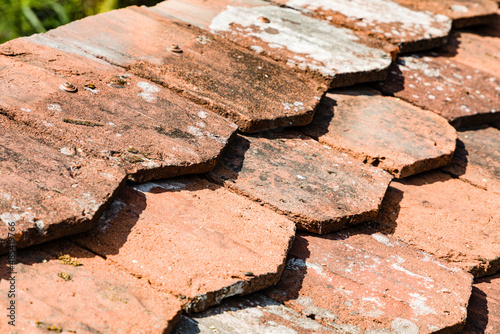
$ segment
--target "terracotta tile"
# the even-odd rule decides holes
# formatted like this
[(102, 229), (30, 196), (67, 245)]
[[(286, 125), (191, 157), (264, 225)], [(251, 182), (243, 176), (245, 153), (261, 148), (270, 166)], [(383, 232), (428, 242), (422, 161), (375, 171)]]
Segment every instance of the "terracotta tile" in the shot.
[(258, 0), (234, 0), (214, 1), (192, 0), (171, 0), (162, 2), (151, 9), (164, 15), (186, 21), (201, 27), (256, 52), (285, 63), (292, 68), (307, 71), (317, 76), (326, 78), (330, 87), (348, 86), (356, 83), (381, 80), (385, 79), (391, 60), (390, 52), (394, 55), (398, 52), (393, 45), (383, 43), (362, 33), (357, 32), (308, 17), (295, 10), (274, 6), (267, 2)]
[[(308, 124), (312, 118), (316, 105), (327, 88), (307, 76), (301, 76), (284, 66), (235, 45), (198, 28), (169, 20), (157, 13), (144, 8), (129, 7), (76, 21), (38, 37), (38, 42), (62, 48), (75, 53), (86, 51), (89, 56), (103, 59), (110, 63), (125, 67), (133, 73), (167, 87), (188, 98), (234, 121), (242, 131), (251, 132), (283, 126)], [(178, 45), (182, 52), (171, 51), (172, 44)]]
[(448, 58), (429, 55), (422, 56), (412, 55), (399, 58), (397, 65), (393, 65), (387, 80), (376, 85), (383, 93), (399, 97), (425, 109), (431, 110), (446, 118), (454, 127), (469, 127), (489, 123), (493, 123), (500, 120), (500, 98), (500, 79), (487, 72), (483, 72)]
[(15, 123), (0, 114), (0, 219), (2, 223), (0, 230), (0, 254), (5, 253), (10, 249), (14, 239), (17, 249), (91, 229), (125, 179), (123, 171), (101, 159), (87, 156), (84, 152), (74, 151), (56, 140), (46, 139), (29, 128)]
[(500, 269), (500, 232), (497, 225), (500, 220), (500, 197), (492, 192), (488, 192), (449, 176), (435, 171), (392, 183), (385, 197), (378, 219), (386, 233), (392, 234), (397, 238), (466, 270), (478, 277), (494, 273)]
[(430, 255), (419, 251), (371, 229), (351, 229), (324, 237), (305, 235), (298, 235), (291, 250), (282, 279), (276, 287), (267, 293), (270, 297), (323, 324), (336, 323), (344, 330), (362, 332), (368, 330), (390, 330), (408, 333), (428, 333), (446, 329), (450, 333), (459, 331), (465, 322), (466, 308), (471, 289), (472, 280), (470, 275), (458, 269), (446, 266)]
[(426, 11), (444, 15), (453, 19), (453, 27), (458, 28), (473, 25), (483, 24), (492, 22), (495, 14), (498, 9), (498, 5), (492, 0), (476, 0), (474, 1), (464, 0), (395, 0), (394, 1), (403, 5), (406, 5), (417, 10)]
[(450, 165), (443, 168), (442, 170), (462, 180), (489, 191), (495, 192), (500, 195), (500, 153), (498, 149), (500, 146), (500, 131), (492, 127), (488, 128), (458, 132), (459, 140), (453, 161)]
[(459, 269), (448, 267), (430, 255), (418, 251), (373, 230), (350, 229), (323, 237), (299, 234), (294, 243), (281, 280), (277, 286), (264, 291), (271, 300), (258, 296), (250, 296), (241, 301), (226, 302), (223, 306), (192, 317), (191, 325), (202, 329), (208, 327), (223, 333), (245, 333), (242, 329), (246, 325), (257, 332), (266, 333), (273, 329), (278, 333), (325, 333), (329, 332), (366, 333), (429, 333), (441, 331), (449, 333), (458, 333), (463, 326), (467, 312), (466, 307), (471, 291), (472, 277)]
[(256, 293), (248, 296), (230, 298), (222, 302), (220, 306), (210, 308), (201, 313), (182, 316), (180, 322), (173, 332), (176, 334), (216, 333), (227, 334), (269, 333), (298, 334), (318, 334), (338, 332), (344, 328), (337, 324), (332, 323), (323, 325), (315, 320), (295, 311), (291, 308), (283, 305), (260, 293)]
[[(1, 46), (2, 49), (19, 55), (0, 58), (0, 62), (5, 66), (0, 71), (0, 77), (8, 78), (8, 82), (0, 87), (1, 107), (11, 117), (52, 136), (60, 138), (70, 150), (80, 149), (92, 155), (104, 158), (124, 168), (131, 179), (138, 182), (186, 174), (207, 172), (213, 168), (220, 154), (236, 129), (236, 125), (220, 116), (177, 95), (169, 90), (123, 71), (123, 69), (38, 45), (27, 39), (18, 39)], [(63, 91), (58, 87), (68, 80), (79, 90), (73, 93)], [(93, 89), (84, 86), (93, 84)]]
[(349, 157), (345, 154), (325, 146), (310, 138), (295, 132), (284, 132), (260, 136), (238, 136), (235, 141), (225, 153), (222, 161), (214, 171), (209, 174), (209, 178), (243, 195), (269, 206), (278, 212), (286, 215), (297, 224), (297, 228), (321, 234), (328, 233), (352, 225), (371, 220), (375, 220), (382, 200), (392, 176), (380, 169), (367, 166)]
[(275, 3), (297, 9), (309, 15), (327, 20), (354, 30), (358, 30), (400, 46), (401, 52), (409, 52), (434, 48), (445, 43), (448, 34), (451, 28), (451, 21), (448, 17), (427, 12), (413, 10), (390, 0), (338, 0), (334, 1), (322, 0), (273, 0)]
[[(170, 333), (179, 319), (182, 304), (175, 298), (152, 288), (146, 280), (136, 278), (120, 270), (96, 255), (63, 240), (59, 240), (36, 248), (24, 250), (17, 254), (18, 263), (15, 267), (15, 298), (8, 298), (11, 274), (6, 255), (0, 258), (0, 298), (2, 305), (9, 305), (14, 299), (16, 311), (15, 327), (10, 326), (5, 319), (0, 324), (0, 332), (5, 333), (114, 333)], [(57, 258), (62, 255), (69, 255), (73, 261), (73, 265), (63, 263)]]
[(86, 235), (74, 237), (72, 240), (118, 264), (134, 274), (148, 279), (156, 286), (183, 299), (187, 311), (200, 311), (232, 295), (246, 294), (275, 284), (279, 279), (289, 247), (294, 237), (294, 224), (285, 218), (246, 199), (196, 177), (138, 185), (135, 189), (128, 187), (101, 219), (96, 229)]
[(472, 293), (468, 308), (468, 314), (467, 321), (463, 334), (492, 334), (500, 332), (500, 301), (498, 297), (500, 294), (500, 274), (476, 279), (473, 286)]
[(382, 96), (376, 91), (364, 88), (357, 88), (349, 90), (340, 90), (326, 95), (311, 125), (303, 128), (303, 132), (340, 151), (345, 152), (359, 160), (385, 170), (397, 177), (404, 177), (446, 165), (451, 161), (455, 148), (456, 132), (444, 119), (431, 112), (418, 108), (397, 99)]
[(498, 66), (500, 55), (500, 38), (491, 36), (482, 36), (475, 33), (475, 29), (470, 32), (466, 31), (455, 31), (450, 34), (449, 43), (444, 47), (439, 50), (438, 54), (449, 58), (454, 61), (474, 68), (490, 74), (496, 77), (500, 77), (500, 66)]

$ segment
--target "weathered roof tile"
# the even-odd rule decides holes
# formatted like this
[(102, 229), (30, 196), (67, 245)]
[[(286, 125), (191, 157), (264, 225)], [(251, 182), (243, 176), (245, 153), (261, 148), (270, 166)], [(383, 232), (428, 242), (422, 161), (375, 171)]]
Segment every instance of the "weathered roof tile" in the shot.
[(457, 147), (453, 160), (451, 164), (442, 168), (443, 171), (461, 179), (476, 186), (496, 193), (500, 195), (500, 152), (498, 148), (500, 147), (500, 130), (492, 127), (487, 128), (458, 132), (459, 141)]
[(500, 302), (498, 298), (500, 294), (500, 273), (492, 276), (476, 279), (473, 286), (472, 293), (468, 308), (468, 312), (466, 325), (462, 334), (484, 334), (482, 333), (492, 334), (500, 332)]
[(398, 58), (398, 64), (392, 65), (388, 79), (375, 85), (386, 94), (393, 95), (401, 98), (425, 109), (431, 110), (446, 118), (454, 127), (467, 127), (500, 121), (500, 79), (487, 72), (483, 72), (474, 68), (445, 57), (430, 54), (425, 56), (414, 55)]
[(448, 34), (451, 28), (451, 21), (447, 16), (433, 14), (428, 12), (416, 11), (390, 0), (337, 0), (333, 1), (327, 0), (273, 0), (274, 2), (297, 9), (307, 14), (327, 20), (347, 27), (351, 29), (365, 32), (378, 38), (383, 39), (400, 46), (401, 52), (410, 52), (433, 48), (445, 43)]
[[(62, 139), (70, 149), (81, 149), (89, 154), (107, 159), (111, 162), (124, 168), (131, 179), (138, 182), (186, 174), (206, 172), (212, 170), (220, 154), (236, 129), (236, 125), (202, 107), (191, 102), (162, 87), (124, 71), (118, 67), (100, 63), (35, 44), (26, 39), (19, 39), (2, 46), (2, 49), (19, 55), (0, 58), (0, 62), (6, 66), (0, 69), (0, 77), (8, 80), (0, 89), (0, 109), (14, 119), (27, 124), (47, 134)], [(73, 93), (62, 91), (59, 86), (69, 80), (78, 90)]]
[(393, 0), (396, 2), (423, 11), (427, 11), (444, 15), (453, 19), (453, 27), (458, 28), (472, 25), (485, 24), (493, 22), (495, 14), (498, 8), (497, 4), (491, 0), (476, 0), (472, 1), (466, 0)]
[(153, 285), (182, 299), (187, 311), (200, 311), (230, 296), (249, 293), (273, 285), (279, 280), (287, 253), (294, 236), (295, 225), (283, 216), (279, 215), (229, 191), (197, 177), (172, 179), (154, 183), (146, 183), (133, 188), (127, 187), (103, 216), (94, 230), (85, 235), (75, 236), (72, 240), (118, 264), (133, 274), (150, 280)]
[(297, 236), (281, 280), (277, 286), (265, 291), (268, 298), (258, 295), (226, 302), (221, 306), (189, 318), (189, 326), (186, 318), (179, 325), (190, 334), (208, 328), (221, 333), (248, 333), (248, 329), (253, 332), (264, 333), (276, 332), (283, 333), (329, 333), (333, 332), (364, 333), (399, 333), (412, 334), (444, 331), (457, 334), (464, 325), (467, 305), (471, 291), (472, 276), (460, 270), (447, 266), (430, 255), (418, 251), (384, 235), (368, 229), (349, 229), (332, 235), (319, 237), (302, 234)]
[(348, 86), (357, 83), (384, 79), (391, 61), (390, 50), (393, 54), (397, 53), (394, 46), (385, 45), (378, 40), (357, 32), (306, 16), (295, 10), (274, 6), (265, 1), (255, 0), (236, 0), (214, 1), (190, 0), (168, 0), (152, 8), (164, 15), (187, 21), (261, 54), (269, 56), (274, 59), (285, 63), (292, 68), (307, 71), (326, 78), (330, 87)]
[[(8, 324), (8, 317), (0, 323), (0, 332), (5, 333), (99, 333), (107, 334), (126, 333), (156, 334), (169, 333), (180, 319), (181, 303), (175, 298), (163, 292), (153, 289), (146, 280), (140, 280), (118, 269), (114, 265), (93, 254), (62, 239), (33, 249), (23, 250), (17, 254), (18, 262), (15, 267), (14, 281), (10, 282), (11, 273), (9, 272), (8, 257), (3, 255), (0, 260), (0, 300), (3, 305), (9, 305), (10, 301), (15, 301), (15, 327)], [(11, 283), (15, 286), (15, 297), (8, 298)]]
[(379, 207), (392, 177), (381, 169), (367, 166), (349, 157), (345, 154), (325, 146), (310, 138), (295, 132), (284, 132), (270, 136), (237, 136), (236, 140), (225, 153), (220, 165), (208, 176), (213, 180), (224, 185), (238, 193), (266, 204), (296, 222), (298, 228), (321, 234), (328, 233), (355, 224), (376, 219)]
[(91, 229), (125, 179), (125, 175), (122, 170), (101, 159), (97, 159), (55, 140), (42, 135), (25, 126), (15, 123), (0, 114), (0, 253), (7, 253), (11, 247), (21, 248)]
[[(459, 63), (466, 65), (490, 74), (496, 77), (500, 77), (500, 66), (498, 66), (500, 55), (500, 38), (491, 36), (482, 36), (475, 33), (475, 29), (471, 31), (453, 31), (450, 35), (448, 44), (444, 46), (439, 50), (439, 54)], [(497, 18), (500, 22), (500, 17)]]
[(475, 187), (458, 179), (454, 179), (447, 175), (435, 171), (392, 182), (384, 200), (378, 219), (384, 232), (391, 234), (395, 237), (466, 270), (478, 277), (494, 273), (500, 269), (500, 231), (497, 226), (500, 219), (500, 196), (493, 193)]
[(349, 90), (341, 90), (326, 94), (312, 123), (302, 129), (303, 132), (336, 149), (345, 152), (359, 160), (385, 170), (397, 177), (404, 177), (446, 165), (451, 161), (455, 148), (456, 132), (444, 119), (431, 112), (418, 108), (397, 99), (382, 96), (376, 91), (364, 88), (358, 88)]
[[(45, 36), (48, 41), (38, 38), (38, 42), (57, 46), (57, 42), (62, 42), (67, 52), (80, 53), (84, 51), (90, 55), (127, 68), (131, 72), (165, 86), (190, 99), (232, 120), (245, 132), (253, 132), (282, 126), (301, 125), (309, 124), (315, 109), (326, 88), (309, 77), (303, 77), (284, 66), (235, 45), (198, 28), (172, 21), (157, 13), (145, 8), (130, 7), (86, 18), (48, 32)], [(171, 50), (172, 44), (179, 46), (179, 50)]]

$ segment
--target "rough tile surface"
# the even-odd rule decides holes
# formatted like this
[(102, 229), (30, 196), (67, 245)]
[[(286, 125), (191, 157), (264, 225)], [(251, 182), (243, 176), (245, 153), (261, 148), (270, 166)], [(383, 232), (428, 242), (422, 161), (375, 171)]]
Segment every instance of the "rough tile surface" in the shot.
[(376, 219), (381, 202), (392, 177), (381, 169), (367, 166), (349, 157), (345, 154), (325, 146), (310, 138), (295, 132), (284, 132), (262, 136), (238, 136), (235, 141), (225, 153), (222, 161), (209, 177), (216, 182), (222, 184), (236, 192), (267, 205), (295, 221), (298, 228), (321, 234), (328, 233), (355, 224)]
[[(132, 180), (139, 182), (185, 174), (206, 172), (213, 169), (220, 154), (236, 129), (236, 125), (220, 116), (175, 94), (169, 90), (133, 75), (128, 74), (120, 68), (104, 64), (35, 44), (27, 39), (18, 39), (2, 46), (1, 50), (18, 56), (0, 57), (0, 62), (5, 65), (0, 71), (0, 77), (8, 81), (0, 88), (0, 108), (11, 117), (60, 139), (66, 143), (69, 151), (81, 149), (92, 155), (102, 157), (124, 168)], [(79, 91), (72, 93), (63, 91), (58, 87), (66, 81), (71, 82)]]
[(74, 237), (72, 240), (118, 264), (137, 276), (146, 278), (155, 286), (182, 299), (186, 311), (200, 311), (230, 296), (249, 293), (273, 285), (279, 280), (287, 253), (294, 236), (295, 226), (291, 221), (251, 201), (196, 177), (188, 179), (175, 179), (138, 185), (135, 189), (128, 187), (103, 216), (96, 229), (85, 235)]
[(385, 79), (391, 60), (389, 51), (396, 52), (393, 46), (385, 45), (387, 51), (381, 50), (385, 47), (376, 39), (370, 38), (363, 34), (308, 17), (295, 10), (272, 6), (268, 2), (253, 0), (227, 0), (223, 1), (183, 0), (168, 0), (153, 8), (164, 15), (171, 16), (192, 23), (254, 51), (285, 63), (292, 68), (308, 71), (327, 78), (330, 87), (348, 86), (354, 83), (381, 80)]
[(278, 285), (267, 293), (270, 297), (323, 324), (337, 324), (337, 330), (350, 332), (377, 331), (393, 331), (399, 333), (428, 333), (440, 331), (459, 332), (465, 321), (467, 303), (470, 295), (472, 280), (470, 275), (458, 269), (446, 266), (428, 254), (423, 253), (373, 230), (351, 229), (324, 237), (305, 235), (298, 235), (291, 250), (282, 279)]
[(498, 8), (498, 5), (492, 0), (476, 0), (472, 1), (466, 0), (393, 0), (396, 2), (418, 10), (431, 12), (444, 15), (453, 19), (453, 27), (458, 28), (473, 25), (491, 23)]
[(270, 333), (275, 334), (312, 334), (335, 333), (343, 328), (335, 324), (322, 324), (315, 320), (260, 293), (256, 293), (248, 296), (231, 298), (224, 301), (217, 307), (210, 308), (201, 313), (182, 316), (180, 321), (174, 332), (176, 334), (213, 334), (214, 332), (222, 334), (247, 334), (251, 333), (260, 334), (266, 334)]
[(500, 274), (495, 275), (476, 279), (473, 286), (472, 293), (468, 308), (467, 322), (463, 334), (494, 334), (500, 332)]
[(84, 152), (73, 151), (60, 142), (44, 138), (27, 127), (15, 123), (0, 114), (0, 253), (6, 253), (11, 247), (11, 240), (15, 240), (16, 247), (21, 248), (68, 235), (90, 230), (126, 177), (123, 171), (101, 159), (87, 156)]
[(297, 9), (307, 14), (342, 25), (354, 30), (358, 30), (400, 46), (401, 52), (410, 52), (432, 48), (444, 44), (451, 27), (451, 21), (447, 16), (420, 11), (416, 11), (390, 0), (338, 0), (334, 1), (324, 0), (273, 0), (278, 4)]
[(483, 190), (439, 172), (430, 172), (402, 180), (392, 182), (387, 193), (381, 208), (378, 220), (386, 233), (390, 233), (395, 237), (466, 270), (478, 277), (494, 273), (500, 269), (500, 230), (498, 226), (500, 219), (500, 196), (494, 193)]
[[(84, 51), (90, 55), (127, 68), (134, 73), (165, 86), (190, 99), (234, 121), (242, 131), (251, 132), (284, 126), (309, 124), (320, 97), (327, 88), (307, 76), (301, 76), (286, 67), (235, 45), (198, 28), (172, 21), (157, 13), (145, 8), (129, 7), (76, 21), (51, 31), (38, 39), (42, 44), (51, 45), (76, 53)], [(172, 50), (172, 44), (181, 48)]]
[(463, 326), (467, 312), (466, 307), (471, 291), (472, 279), (470, 275), (456, 268), (447, 267), (431, 256), (404, 245), (380, 233), (368, 230), (350, 229), (338, 233), (322, 237), (299, 234), (294, 243), (281, 280), (277, 286), (265, 291), (267, 298), (258, 295), (247, 297), (246, 301), (236, 300), (225, 303), (223, 307), (207, 311), (199, 316), (195, 316), (187, 324), (185, 320), (179, 325), (197, 326), (203, 329), (207, 327), (225, 333), (246, 333), (243, 329), (247, 326), (258, 333), (268, 333), (272, 330), (277, 333), (402, 333), (409, 334), (438, 332), (457, 333)]
[(481, 188), (494, 192), (500, 195), (500, 130), (492, 127), (487, 128), (458, 132), (459, 141), (457, 147), (452, 163), (442, 169), (443, 171)]
[[(60, 240), (36, 248), (24, 250), (17, 254), (18, 263), (15, 267), (15, 298), (8, 298), (11, 276), (7, 256), (0, 257), (0, 301), (3, 306), (9, 305), (11, 301), (15, 300), (16, 316), (15, 327), (10, 326), (4, 318), (0, 323), (0, 332), (5, 333), (104, 333), (114, 334), (121, 333), (161, 334), (171, 332), (180, 317), (181, 303), (175, 298), (152, 288), (146, 280), (136, 278), (116, 268), (107, 261), (66, 241)], [(64, 262), (58, 259), (62, 255), (67, 255), (68, 261)]]
[(326, 95), (311, 125), (302, 129), (303, 132), (336, 149), (345, 152), (359, 160), (385, 170), (397, 177), (404, 177), (446, 165), (451, 161), (455, 148), (456, 132), (443, 118), (399, 100), (382, 96), (374, 90), (359, 88), (350, 90), (337, 91)]
[(467, 127), (489, 123), (493, 123), (500, 120), (500, 79), (490, 74), (444, 57), (422, 56), (413, 55), (399, 58), (397, 65), (393, 65), (388, 77), (385, 82), (377, 83), (377, 87), (387, 94), (399, 97), (416, 105), (435, 112), (444, 117), (455, 127)]
[[(500, 36), (479, 35), (480, 29), (466, 31), (453, 31), (450, 35), (448, 44), (443, 47), (438, 51), (440, 55), (451, 58), (454, 61), (474, 68), (490, 74), (496, 77), (500, 77), (500, 66), (498, 66), (500, 55)], [(500, 17), (496, 18), (500, 21)]]

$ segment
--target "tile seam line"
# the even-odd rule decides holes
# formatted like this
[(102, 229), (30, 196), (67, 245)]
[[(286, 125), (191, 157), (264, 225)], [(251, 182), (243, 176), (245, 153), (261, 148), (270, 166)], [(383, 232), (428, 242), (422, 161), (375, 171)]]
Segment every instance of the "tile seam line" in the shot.
[[(451, 176), (454, 180), (458, 180), (465, 183), (470, 185), (478, 189), (485, 191), (491, 191), (486, 188), (474, 183), (469, 180), (460, 178), (460, 176), (457, 176), (453, 173), (442, 169), (452, 164), (449, 164), (449, 165), (437, 168), (436, 171), (438, 171), (444, 174)], [(494, 191), (491, 192), (495, 193)]]

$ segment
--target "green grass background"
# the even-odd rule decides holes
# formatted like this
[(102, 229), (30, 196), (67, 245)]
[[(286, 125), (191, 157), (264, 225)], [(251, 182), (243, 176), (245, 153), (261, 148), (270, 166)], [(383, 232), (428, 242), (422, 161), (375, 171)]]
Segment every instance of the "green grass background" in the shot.
[(0, 0), (0, 43), (22, 36), (45, 32), (56, 27), (84, 17), (132, 5), (143, 5), (152, 6), (162, 0), (64, 0), (60, 1), (50, 0)]

